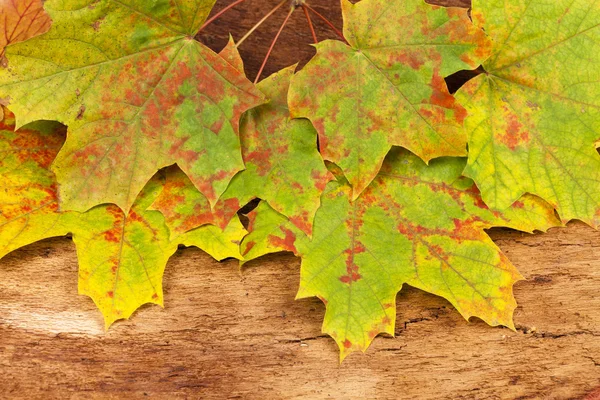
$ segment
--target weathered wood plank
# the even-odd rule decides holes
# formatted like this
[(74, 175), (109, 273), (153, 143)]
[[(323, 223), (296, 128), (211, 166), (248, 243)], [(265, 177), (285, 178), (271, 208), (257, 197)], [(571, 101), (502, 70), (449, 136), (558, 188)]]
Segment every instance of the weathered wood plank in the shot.
[[(575, 222), (566, 229), (553, 229), (549, 234), (532, 236), (498, 229), (491, 235), (528, 279), (516, 285), (515, 291), (519, 306), (514, 317), (519, 331), (489, 327), (480, 321), (466, 322), (446, 301), (407, 287), (399, 294), (396, 338), (378, 338), (366, 355), (352, 355), (340, 367), (335, 342), (319, 332), (325, 308), (317, 299), (294, 301), (299, 275), (299, 261), (291, 255), (270, 256), (249, 264), (241, 275), (235, 262), (218, 263), (197, 249), (182, 250), (170, 261), (165, 274), (165, 309), (144, 306), (131, 321), (118, 323), (105, 334), (101, 316), (90, 299), (77, 295), (77, 267), (74, 246), (68, 239), (48, 240), (17, 251), (0, 262), (0, 397), (15, 398), (165, 398), (182, 397), (263, 399), (268, 398), (446, 398), (450, 399), (581, 398), (600, 384), (600, 233)], [(235, 9), (200, 36), (216, 50), (224, 45), (230, 30), (237, 39), (273, 5), (277, 0), (248, 0), (246, 5)], [(310, 35), (300, 12), (285, 31), (264, 75), (311, 56)], [(275, 31), (283, 18), (281, 14), (263, 27), (242, 48), (250, 78), (254, 78)], [(322, 0), (311, 3), (341, 27), (337, 1)], [(314, 20), (320, 38), (336, 36)], [(219, 0), (218, 9), (231, 0)], [(465, 4), (465, 0), (454, 0), (454, 4)]]
[(502, 231), (492, 232), (495, 239), (528, 279), (515, 285), (519, 305), (515, 319), (519, 331), (490, 327), (479, 321), (467, 322), (444, 300), (408, 287), (398, 295), (397, 338), (378, 338), (366, 355), (352, 355), (339, 367), (337, 350), (333, 341), (319, 332), (325, 307), (317, 300), (294, 301), (300, 262), (291, 255), (276, 255), (252, 262), (240, 275), (236, 262), (217, 263), (198, 249), (182, 249), (169, 263), (165, 278), (165, 311), (155, 306), (143, 307), (132, 321), (118, 323), (105, 334), (101, 317), (90, 299), (76, 295), (77, 268), (74, 247), (68, 239), (52, 239), (13, 253), (1, 262), (0, 299), (0, 392), (23, 398), (37, 397), (49, 392), (54, 396), (143, 397), (144, 393), (158, 397), (185, 396), (257, 398), (445, 398), (509, 399), (518, 398), (579, 398), (600, 385), (600, 269), (600, 233), (580, 224), (534, 236)]

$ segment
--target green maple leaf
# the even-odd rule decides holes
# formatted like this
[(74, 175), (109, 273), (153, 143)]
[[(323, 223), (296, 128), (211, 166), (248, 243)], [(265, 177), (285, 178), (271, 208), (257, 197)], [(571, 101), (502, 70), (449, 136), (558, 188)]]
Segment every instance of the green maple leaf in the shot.
[(240, 246), (243, 258), (242, 263), (250, 261), (268, 254), (280, 252), (291, 252), (298, 255), (298, 251), (296, 245), (296, 240), (307, 240), (305, 233), (300, 230), (294, 225), (284, 216), (276, 211), (265, 202), (261, 202), (258, 206), (247, 215), (249, 220), (248, 233), (244, 238)]
[(320, 204), (320, 196), (327, 184), (333, 177), (328, 171), (317, 149), (316, 142), (317, 134), (310, 121), (303, 119), (291, 119), (287, 105), (288, 90), (295, 67), (289, 67), (258, 83), (258, 88), (271, 100), (266, 104), (249, 110), (243, 117), (241, 130), (242, 150), (246, 169), (234, 177), (223, 198), (238, 198), (242, 205), (257, 197), (267, 201), (272, 208), (289, 218), (292, 223), (310, 236), (315, 214)]
[(312, 240), (302, 236), (270, 209), (259, 207), (251, 225), (251, 232), (241, 244), (246, 261), (276, 250), (293, 251), (302, 257), (300, 288), (297, 297), (319, 296), (327, 306), (323, 330), (334, 338), (340, 347), (342, 359), (355, 350), (365, 351), (375, 336), (382, 332), (393, 335), (396, 316), (395, 298), (402, 285), (407, 284), (446, 298), (467, 319), (475, 315), (491, 325), (503, 325), (514, 329), (512, 315), (516, 304), (512, 291), (513, 284), (523, 278), (483, 230), (497, 225), (527, 231), (534, 229), (544, 230), (561, 224), (555, 217), (553, 208), (537, 197), (528, 195), (503, 213), (491, 211), (482, 201), (473, 181), (460, 176), (467, 160), (456, 158), (442, 158), (433, 160), (428, 167), (420, 159), (403, 149), (395, 148), (388, 156), (378, 176), (354, 203), (350, 201), (351, 187), (344, 181), (330, 183), (322, 198), (322, 206), (316, 214)]
[(474, 0), (473, 5), (473, 16), (476, 23), (487, 31), (494, 40), (493, 54), (483, 65), (486, 72), (466, 84), (456, 96), (470, 112), (465, 124), (469, 132), (469, 161), (464, 173), (476, 181), (487, 204), (496, 209), (504, 209), (526, 192), (541, 196), (557, 209), (563, 220), (580, 219), (595, 227), (600, 226), (600, 157), (596, 150), (600, 134), (600, 69), (600, 5), (586, 0), (558, 0), (549, 2), (517, 0)]
[[(320, 196), (326, 185), (332, 178), (316, 148), (316, 132), (308, 119), (290, 119), (287, 101), (289, 83), (294, 71), (292, 67), (283, 70), (260, 82), (257, 87), (270, 99), (268, 103), (249, 110), (242, 118), (241, 131), (242, 152), (246, 169), (235, 176), (217, 204), (211, 209), (206, 199), (191, 183), (183, 173), (175, 168), (168, 171), (166, 188), (152, 207), (164, 214), (172, 231), (183, 232), (204, 224), (213, 224), (223, 228), (239, 209), (254, 198), (260, 198), (268, 202), (273, 208), (289, 218), (291, 222), (307, 234), (311, 233), (314, 216), (320, 203)], [(229, 61), (241, 68), (241, 60), (231, 41), (226, 50)]]
[(100, 203), (115, 203), (127, 212), (142, 188), (158, 169), (176, 163), (187, 173), (196, 187), (214, 204), (226, 188), (232, 176), (243, 168), (238, 134), (240, 114), (263, 102), (263, 96), (238, 70), (193, 38), (212, 8), (214, 0), (163, 0), (150, 2), (139, 0), (97, 0), (75, 1), (47, 0), (44, 6), (53, 21), (52, 28), (45, 34), (22, 43), (10, 45), (6, 48), (7, 67), (0, 70), (0, 97), (18, 117), (17, 128), (35, 120), (57, 120), (69, 126), (68, 139), (52, 167), (60, 184), (61, 207), (82, 212)]
[(103, 314), (107, 328), (116, 320), (129, 317), (137, 308), (146, 303), (163, 304), (162, 277), (167, 261), (180, 244), (199, 247), (218, 260), (230, 257), (241, 259), (239, 244), (246, 232), (236, 215), (224, 230), (212, 226), (201, 227), (183, 234), (171, 235), (161, 214), (147, 209), (154, 201), (163, 188), (163, 180), (158, 176), (149, 182), (127, 214), (115, 205), (97, 206), (84, 213), (59, 211), (58, 206), (56, 180), (49, 167), (64, 141), (64, 127), (57, 123), (45, 121), (32, 123), (15, 132), (14, 116), (6, 111), (6, 118), (0, 125), (0, 179), (6, 184), (0, 194), (0, 258), (18, 248), (42, 239), (73, 233), (79, 262), (79, 292), (91, 297)]
[(291, 116), (309, 118), (317, 128), (323, 157), (339, 165), (352, 185), (352, 198), (356, 199), (375, 177), (385, 156), (393, 145), (404, 146), (426, 161), (439, 156), (466, 156), (466, 136), (462, 127), (466, 112), (449, 93), (443, 78), (459, 70), (476, 68), (488, 55), (489, 41), (483, 32), (472, 24), (465, 9), (433, 7), (422, 0), (364, 0), (356, 4), (341, 0), (344, 22), (344, 33), (349, 45), (336, 41), (325, 41), (317, 45), (317, 55), (293, 78), (289, 96)]

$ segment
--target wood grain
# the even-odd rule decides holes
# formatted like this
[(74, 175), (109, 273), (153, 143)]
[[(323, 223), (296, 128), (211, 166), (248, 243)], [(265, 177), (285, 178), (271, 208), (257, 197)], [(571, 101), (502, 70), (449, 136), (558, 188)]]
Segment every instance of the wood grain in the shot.
[(11, 254), (1, 262), (0, 299), (0, 392), (11, 398), (67, 397), (72, 398), (140, 398), (147, 395), (159, 398), (182, 397), (263, 399), (268, 398), (401, 398), (496, 399), (541, 398), (561, 399), (580, 398), (600, 384), (600, 269), (600, 233), (575, 222), (566, 229), (554, 229), (546, 235), (529, 235), (507, 231), (493, 231), (494, 239), (528, 279), (515, 285), (519, 306), (514, 317), (519, 331), (490, 327), (480, 321), (466, 322), (445, 300), (408, 287), (399, 293), (396, 338), (378, 337), (366, 355), (353, 354), (340, 366), (335, 342), (319, 332), (325, 308), (318, 300), (293, 301), (299, 280), (299, 261), (291, 255), (275, 255), (251, 262), (240, 275), (236, 261), (218, 263), (197, 249), (180, 250), (168, 265), (165, 280), (165, 310), (155, 306), (144, 307), (129, 321), (118, 323), (105, 334), (101, 317), (90, 299), (76, 294), (77, 266), (73, 243), (66, 239), (47, 240)]
[[(339, 366), (337, 345), (320, 330), (325, 308), (317, 299), (294, 301), (299, 279), (299, 260), (288, 254), (269, 256), (248, 264), (241, 273), (235, 261), (218, 263), (197, 249), (181, 249), (168, 264), (165, 276), (165, 310), (155, 306), (143, 307), (131, 321), (123, 321), (104, 333), (101, 316), (90, 299), (77, 294), (77, 263), (73, 242), (64, 238), (43, 241), (13, 253), (0, 262), (0, 398), (232, 398), (255, 399), (287, 398), (474, 399), (574, 399), (592, 393), (600, 383), (600, 233), (577, 222), (564, 229), (554, 229), (544, 235), (528, 235), (506, 230), (495, 230), (490, 234), (528, 280), (516, 284), (515, 292), (519, 305), (515, 316), (518, 332), (490, 327), (478, 320), (465, 321), (445, 300), (406, 286), (397, 297), (396, 337), (379, 337), (365, 355), (354, 354)], [(249, 0), (199, 36), (216, 50), (224, 45), (230, 30), (237, 39), (277, 0)], [(307, 60), (312, 54), (310, 34), (299, 12), (279, 43), (264, 76), (284, 66)], [(284, 16), (280, 14), (241, 47), (249, 76), (253, 79), (274, 33)], [(323, 0), (310, 3), (341, 27), (337, 1)], [(319, 38), (334, 37), (323, 25), (314, 20)], [(218, 2), (216, 10), (230, 2), (223, 0)]]

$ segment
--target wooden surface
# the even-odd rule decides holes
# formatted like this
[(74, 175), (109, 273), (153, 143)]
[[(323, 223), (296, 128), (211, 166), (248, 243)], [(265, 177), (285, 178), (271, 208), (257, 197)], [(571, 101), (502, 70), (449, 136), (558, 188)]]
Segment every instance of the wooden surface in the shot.
[[(600, 233), (576, 222), (563, 229), (554, 229), (544, 235), (529, 235), (497, 229), (490, 234), (527, 279), (515, 286), (517, 333), (503, 328), (492, 328), (478, 320), (466, 321), (444, 300), (407, 287), (398, 295), (396, 338), (378, 337), (365, 355), (353, 354), (340, 366), (335, 342), (320, 332), (325, 307), (316, 299), (294, 301), (299, 279), (299, 260), (288, 254), (271, 256), (252, 262), (240, 274), (236, 261), (217, 263), (198, 249), (181, 249), (168, 264), (165, 276), (165, 310), (155, 306), (143, 307), (132, 320), (118, 323), (105, 334), (102, 318), (89, 298), (77, 295), (77, 265), (74, 244), (68, 239), (50, 239), (14, 252), (0, 262), (0, 398), (229, 398), (262, 399), (278, 398), (485, 399), (561, 399), (600, 398), (600, 393), (591, 394), (600, 384)], [(238, 39), (277, 0), (249, 0), (200, 36), (215, 49), (223, 45), (230, 29)], [(310, 35), (299, 12), (274, 54), (267, 73), (311, 56)], [(283, 15), (279, 16), (244, 45), (248, 74), (253, 79)], [(312, 1), (314, 5), (341, 26), (335, 0)], [(321, 39), (326, 29), (315, 21)], [(228, 2), (219, 0), (217, 10)]]

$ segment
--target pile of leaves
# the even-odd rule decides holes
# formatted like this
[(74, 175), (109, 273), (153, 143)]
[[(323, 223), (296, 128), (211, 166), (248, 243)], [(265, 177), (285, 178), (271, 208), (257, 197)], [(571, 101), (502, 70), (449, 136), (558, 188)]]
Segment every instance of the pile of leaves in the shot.
[[(337, 341), (343, 358), (355, 350), (365, 351), (378, 333), (394, 334), (396, 295), (405, 283), (446, 298), (467, 319), (474, 315), (492, 325), (513, 326), (512, 317), (516, 304), (511, 287), (523, 277), (484, 232), (490, 227), (507, 227), (527, 232), (543, 231), (575, 219), (600, 227), (600, 157), (596, 149), (600, 134), (600, 4), (583, 0), (473, 0), (472, 9), (434, 7), (421, 0), (340, 0), (344, 23), (340, 39), (316, 43), (316, 56), (303, 68), (288, 67), (257, 83), (249, 82), (233, 38), (219, 55), (193, 38), (207, 24), (214, 0), (4, 0), (0, 2), (0, 181), (0, 257), (27, 244), (50, 237), (72, 234), (79, 261), (79, 292), (91, 297), (103, 314), (107, 328), (116, 320), (127, 318), (144, 303), (163, 304), (162, 281), (165, 265), (180, 245), (199, 247), (217, 259), (236, 258), (243, 263), (273, 252), (290, 251), (302, 258), (299, 298), (317, 296), (327, 305), (323, 330)], [(443, 78), (462, 70), (476, 70), (475, 77), (452, 96)], [(290, 8), (287, 19), (296, 8), (316, 12), (306, 1), (282, 1)]]

